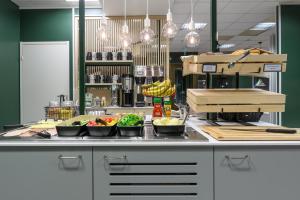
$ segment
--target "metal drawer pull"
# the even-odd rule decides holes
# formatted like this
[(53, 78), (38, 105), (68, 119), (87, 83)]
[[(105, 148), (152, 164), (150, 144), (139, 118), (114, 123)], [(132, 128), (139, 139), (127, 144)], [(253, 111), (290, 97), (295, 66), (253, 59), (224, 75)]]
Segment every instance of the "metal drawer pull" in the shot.
[[(124, 170), (128, 165), (128, 159), (126, 155), (125, 155), (121, 157), (113, 157), (105, 155), (104, 156), (103, 158), (105, 162), (104, 163), (104, 168), (107, 170)], [(111, 164), (113, 163), (114, 165)]]
[[(228, 155), (226, 155), (225, 158), (229, 167), (229, 168), (234, 169), (245, 169), (243, 170), (249, 169), (251, 168), (250, 161), (250, 156), (248, 155), (246, 155), (242, 157), (231, 157)], [(246, 161), (247, 163), (247, 167), (243, 167), (243, 165)], [(240, 161), (238, 162), (233, 162), (235, 161)]]
[(64, 160), (65, 159), (82, 159), (82, 156), (81, 155), (75, 156), (69, 156), (71, 157), (66, 156), (60, 155), (59, 154), (58, 159)]
[(66, 156), (60, 155), (58, 156), (59, 162), (59, 168), (63, 169), (67, 169), (71, 170), (78, 169), (82, 166), (83, 166), (82, 159), (83, 158), (82, 155), (74, 156)]

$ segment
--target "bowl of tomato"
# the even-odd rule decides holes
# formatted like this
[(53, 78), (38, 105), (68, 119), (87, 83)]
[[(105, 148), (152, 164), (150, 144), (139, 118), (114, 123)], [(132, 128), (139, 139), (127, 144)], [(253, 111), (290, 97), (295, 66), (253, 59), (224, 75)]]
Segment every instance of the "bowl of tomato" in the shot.
[(88, 132), (90, 136), (95, 137), (108, 137), (115, 136), (117, 131), (116, 129), (117, 127), (116, 125), (118, 121), (117, 120), (116, 118), (112, 117), (100, 117), (102, 118), (97, 118), (94, 120), (90, 120), (87, 125)]

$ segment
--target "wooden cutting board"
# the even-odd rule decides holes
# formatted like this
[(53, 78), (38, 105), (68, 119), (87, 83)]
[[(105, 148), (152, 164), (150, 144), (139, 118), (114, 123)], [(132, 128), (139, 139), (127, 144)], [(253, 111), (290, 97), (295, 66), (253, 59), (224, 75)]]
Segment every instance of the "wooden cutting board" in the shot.
[(299, 129), (296, 130), (298, 130), (296, 134), (288, 134), (272, 133), (256, 131), (257, 130), (249, 131), (244, 131), (230, 130), (230, 128), (235, 129), (247, 129), (245, 130), (254, 129), (279, 128), (284, 128), (282, 127), (277, 127), (279, 126), (274, 127), (262, 126), (201, 126), (200, 129), (214, 138), (220, 141), (300, 141), (300, 136)]

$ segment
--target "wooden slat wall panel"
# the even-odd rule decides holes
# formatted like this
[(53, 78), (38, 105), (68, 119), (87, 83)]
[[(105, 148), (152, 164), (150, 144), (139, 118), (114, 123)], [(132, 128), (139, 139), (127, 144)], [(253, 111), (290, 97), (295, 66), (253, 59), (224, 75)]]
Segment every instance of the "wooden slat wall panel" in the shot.
[[(162, 37), (161, 31), (165, 20), (163, 17), (161, 19), (157, 18), (151, 20), (151, 27), (156, 34), (153, 44), (147, 45), (141, 43), (139, 33), (143, 29), (144, 23), (144, 18), (142, 17), (138, 18), (129, 18), (127, 21), (129, 28), (130, 33), (133, 41), (132, 50), (134, 58), (134, 65), (158, 65), (168, 67), (169, 41)], [(105, 44), (97, 38), (97, 31), (100, 26), (100, 17), (86, 17), (86, 52), (117, 51), (122, 51), (121, 46), (119, 41), (119, 37), (121, 33), (121, 28), (125, 21), (121, 18), (114, 18), (108, 20), (109, 33), (110, 37), (109, 41)], [(161, 44), (162, 49), (159, 47), (159, 43)], [(160, 36), (160, 42), (159, 41), (159, 34)]]
[[(126, 19), (128, 24), (130, 33), (133, 41), (132, 49), (131, 50), (133, 54), (134, 60), (134, 65), (157, 65), (165, 67), (166, 77), (168, 77), (169, 65), (169, 41), (163, 37), (161, 32), (163, 26), (165, 22), (165, 16), (151, 16), (151, 27), (156, 34), (153, 44), (149, 45), (142, 44), (140, 41), (140, 33), (144, 26), (144, 16), (130, 16)], [(123, 17), (112, 17), (108, 20), (109, 36), (110, 34), (107, 44), (105, 44), (97, 38), (97, 31), (100, 26), (100, 17), (86, 17), (86, 23), (85, 46), (86, 52), (99, 52), (104, 51), (108, 52), (115, 51), (122, 51), (120, 43), (119, 38), (124, 21)], [(76, 28), (78, 25), (78, 17), (75, 17), (75, 47), (78, 46), (78, 29)], [(78, 85), (78, 76), (75, 72), (74, 78), (75, 82), (74, 85), (77, 89)], [(75, 71), (76, 72), (78, 71), (78, 63), (76, 58), (74, 63)], [(74, 95), (76, 100), (78, 98), (78, 91), (75, 89)], [(75, 59), (79, 53), (75, 48)], [(162, 48), (159, 47), (159, 42), (160, 44)]]

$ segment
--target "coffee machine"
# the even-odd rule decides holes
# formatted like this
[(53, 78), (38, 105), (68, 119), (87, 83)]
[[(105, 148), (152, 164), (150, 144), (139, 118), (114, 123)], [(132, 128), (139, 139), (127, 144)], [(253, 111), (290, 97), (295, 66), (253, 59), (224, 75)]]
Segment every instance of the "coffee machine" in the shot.
[(160, 82), (164, 81), (164, 67), (162, 66), (151, 66), (152, 76), (153, 78), (153, 82), (160, 81)]
[(134, 105), (134, 98), (133, 81), (133, 76), (129, 74), (123, 74), (121, 79), (122, 85), (122, 106), (125, 107), (133, 107)]
[(135, 72), (134, 70), (135, 78), (136, 92), (135, 105), (138, 107), (144, 107), (145, 105), (145, 98), (142, 91), (142, 85), (145, 84), (146, 78), (146, 66), (138, 65), (140, 66), (135, 66)]

